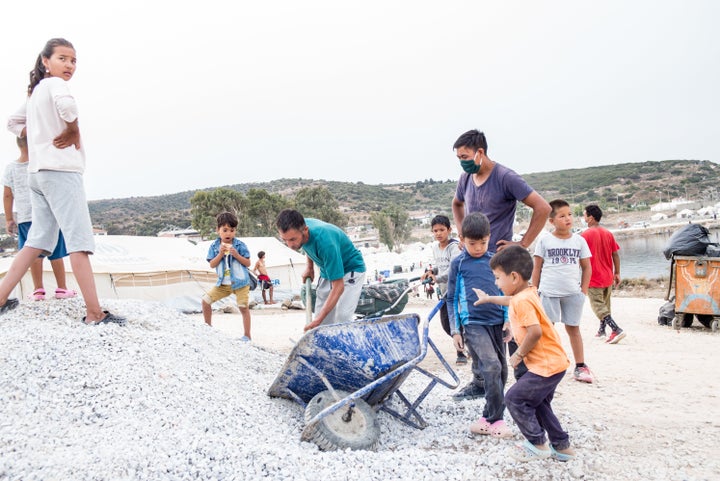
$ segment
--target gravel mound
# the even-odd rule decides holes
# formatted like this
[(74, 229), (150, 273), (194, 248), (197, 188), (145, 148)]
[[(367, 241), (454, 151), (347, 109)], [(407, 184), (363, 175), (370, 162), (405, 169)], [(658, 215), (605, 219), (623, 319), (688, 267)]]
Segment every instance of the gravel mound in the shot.
[[(0, 480), (45, 480), (52, 479), (99, 480), (249, 480), (262, 479), (285, 480), (408, 480), (525, 479), (529, 480), (618, 479), (673, 479), (672, 467), (628, 465), (603, 454), (602, 427), (586, 425), (582, 420), (558, 411), (579, 452), (579, 459), (569, 463), (546, 460), (524, 464), (513, 461), (508, 455), (512, 442), (471, 436), (467, 427), (481, 413), (482, 401), (452, 402), (448, 389), (437, 386), (419, 408), (430, 426), (423, 431), (410, 428), (385, 413), (379, 413), (381, 432), (378, 452), (322, 452), (313, 444), (300, 442), (304, 411), (297, 403), (268, 397), (266, 392), (285, 360), (284, 356), (243, 343), (161, 304), (136, 301), (107, 301), (105, 307), (128, 318), (128, 325), (85, 326), (78, 320), (85, 314), (81, 299), (24, 303), (16, 310), (0, 317)], [(403, 386), (403, 392), (418, 395), (427, 378), (413, 373)], [(510, 418), (505, 417), (521, 439)]]

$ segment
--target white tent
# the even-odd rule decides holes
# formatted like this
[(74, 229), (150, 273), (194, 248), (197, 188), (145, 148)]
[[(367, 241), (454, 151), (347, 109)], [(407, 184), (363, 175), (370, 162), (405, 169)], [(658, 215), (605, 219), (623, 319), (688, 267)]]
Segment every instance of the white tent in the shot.
[(651, 216), (651, 218), (652, 221), (657, 221), (666, 219), (669, 217), (665, 214), (661, 213), (657, 213)]
[[(175, 238), (131, 236), (95, 236), (96, 252), (90, 257), (99, 298), (136, 299), (159, 301), (180, 309), (190, 311), (199, 310), (201, 295), (217, 281), (215, 271), (209, 267), (206, 257), (210, 241), (196, 245), (185, 239)], [(279, 290), (298, 291), (300, 284), (299, 277), (305, 265), (305, 256), (286, 247), (274, 238), (242, 238), (251, 252), (252, 267), (257, 259), (257, 250), (265, 250), (269, 274)], [(29, 271), (22, 279), (15, 291), (14, 296), (25, 298), (34, 290)], [(44, 264), (43, 280), (50, 298), (56, 285), (50, 264), (47, 260)], [(68, 288), (79, 290), (71, 269), (69, 257), (65, 257)], [(0, 258), (0, 277), (4, 277), (13, 259), (13, 257)], [(261, 291), (257, 288), (253, 293), (253, 297), (261, 297)]]
[(692, 210), (688, 209), (684, 209), (680, 211), (676, 214), (677, 219), (678, 218), (692, 218), (694, 212)]

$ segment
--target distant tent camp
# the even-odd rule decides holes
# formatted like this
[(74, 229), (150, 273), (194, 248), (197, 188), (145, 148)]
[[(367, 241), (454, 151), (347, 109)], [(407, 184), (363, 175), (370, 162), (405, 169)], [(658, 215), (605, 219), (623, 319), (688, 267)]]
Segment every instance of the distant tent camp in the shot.
[[(175, 238), (128, 236), (95, 236), (96, 250), (94, 255), (90, 256), (99, 297), (103, 299), (137, 299), (162, 302), (185, 311), (195, 311), (199, 309), (201, 295), (217, 281), (215, 271), (209, 268), (206, 256), (210, 240), (196, 245), (185, 239)], [(242, 239), (251, 251), (251, 268), (257, 259), (257, 250), (265, 250), (269, 274), (280, 289), (299, 293), (300, 283), (299, 277), (305, 267), (306, 257), (286, 247), (274, 237)], [(32, 279), (28, 271), (16, 288), (14, 295), (26, 299), (33, 291)], [(44, 262), (43, 280), (50, 298), (56, 283), (49, 262)], [(69, 258), (65, 258), (68, 288), (78, 290), (77, 283), (72, 273)], [(13, 259), (13, 257), (0, 258), (0, 277), (4, 277)], [(261, 296), (260, 290), (255, 290), (252, 295)]]

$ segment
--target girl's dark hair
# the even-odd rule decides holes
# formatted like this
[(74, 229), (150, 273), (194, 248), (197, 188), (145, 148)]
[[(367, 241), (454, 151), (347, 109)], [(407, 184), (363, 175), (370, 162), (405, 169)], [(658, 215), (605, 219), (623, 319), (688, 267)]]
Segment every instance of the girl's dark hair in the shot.
[(32, 94), (33, 90), (46, 75), (46, 71), (42, 61), (43, 58), (50, 58), (54, 52), (55, 47), (60, 46), (66, 47), (74, 49), (74, 46), (68, 41), (62, 38), (53, 38), (48, 41), (36, 60), (34, 68), (30, 71), (29, 75), (30, 81), (28, 87), (28, 97)]
[(450, 221), (448, 217), (444, 215), (436, 215), (431, 221), (431, 227), (435, 227), (434, 226), (439, 224), (444, 226), (449, 229), (450, 229), (451, 226)]
[(502, 250), (495, 253), (490, 261), (490, 267), (495, 270), (498, 269), (508, 275), (514, 272), (518, 273), (523, 280), (530, 280), (533, 269), (533, 262), (532, 257), (528, 251), (520, 246), (516, 245), (511, 245)]

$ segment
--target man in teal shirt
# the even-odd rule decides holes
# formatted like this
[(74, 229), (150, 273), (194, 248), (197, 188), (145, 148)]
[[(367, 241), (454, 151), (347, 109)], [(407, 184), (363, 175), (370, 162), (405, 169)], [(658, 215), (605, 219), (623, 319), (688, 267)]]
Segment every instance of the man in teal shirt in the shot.
[(276, 224), (280, 237), (288, 247), (303, 252), (307, 258), (307, 266), (301, 277), (304, 283), (306, 278), (315, 279), (314, 265), (318, 266), (320, 270), (316, 293), (316, 302), (313, 321), (305, 327), (306, 331), (316, 327), (323, 323), (330, 324), (354, 320), (354, 314), (365, 280), (366, 267), (362, 255), (343, 230), (334, 225), (312, 218), (305, 219), (300, 212), (292, 209), (284, 209), (277, 217)]

